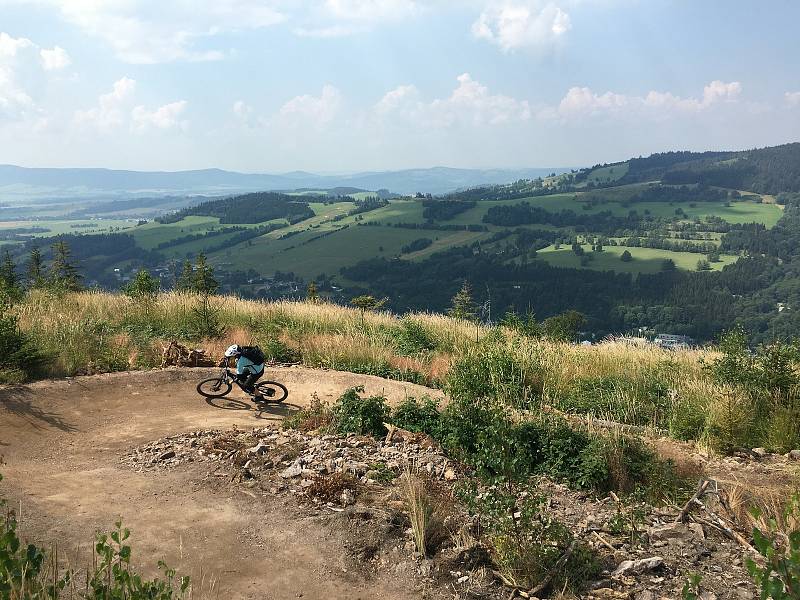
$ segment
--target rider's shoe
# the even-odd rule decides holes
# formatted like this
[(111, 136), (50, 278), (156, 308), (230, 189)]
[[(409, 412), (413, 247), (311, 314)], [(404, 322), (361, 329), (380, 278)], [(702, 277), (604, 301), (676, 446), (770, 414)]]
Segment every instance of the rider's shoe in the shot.
[(260, 394), (253, 394), (251, 397), (251, 401), (257, 404), (267, 402), (266, 398), (264, 398), (264, 396)]

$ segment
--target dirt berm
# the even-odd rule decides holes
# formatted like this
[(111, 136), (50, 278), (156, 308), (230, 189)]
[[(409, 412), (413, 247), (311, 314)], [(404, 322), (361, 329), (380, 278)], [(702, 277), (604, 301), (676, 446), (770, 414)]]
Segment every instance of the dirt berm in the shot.
[(49, 546), (56, 541), (77, 568), (88, 563), (95, 530), (109, 530), (120, 516), (133, 531), (134, 563), (147, 569), (161, 559), (198, 578), (201, 569), (220, 578), (220, 598), (285, 599), (289, 598), (364, 599), (407, 599), (420, 597), (410, 582), (364, 577), (347, 568), (341, 537), (297, 516), (299, 511), (286, 498), (257, 503), (234, 485), (219, 492), (196, 484), (186, 472), (138, 473), (122, 467), (120, 459), (129, 449), (150, 440), (196, 429), (262, 426), (279, 420), (310, 401), (312, 393), (331, 402), (350, 386), (363, 385), (369, 394), (384, 393), (392, 404), (408, 396), (438, 395), (442, 393), (412, 384), (347, 373), (295, 367), (268, 369), (266, 378), (281, 380), (291, 390), (286, 404), (256, 411), (237, 389), (230, 394), (241, 402), (222, 403), (226, 408), (213, 407), (195, 392), (196, 382), (217, 372), (213, 369), (189, 369), (111, 374), (0, 388), (0, 455), (4, 455), (0, 493), (21, 509), (22, 536)]

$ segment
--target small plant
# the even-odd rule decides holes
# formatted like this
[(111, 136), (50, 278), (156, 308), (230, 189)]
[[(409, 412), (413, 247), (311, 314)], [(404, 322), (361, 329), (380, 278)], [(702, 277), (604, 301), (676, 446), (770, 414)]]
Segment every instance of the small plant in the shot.
[(132, 281), (123, 288), (123, 293), (136, 302), (149, 306), (154, 302), (159, 292), (159, 281), (154, 277), (145, 269), (140, 269)]
[(360, 295), (351, 299), (350, 304), (360, 310), (361, 322), (363, 328), (365, 321), (365, 313), (369, 311), (370, 312), (376, 311), (386, 304), (388, 300), (387, 298), (377, 299), (373, 296), (369, 295)]
[(401, 477), (401, 490), (411, 524), (415, 546), (418, 552), (424, 556), (429, 556), (434, 550), (443, 533), (443, 525), (436, 512), (425, 485), (425, 481), (407, 470)]
[(690, 573), (687, 577), (687, 579), (682, 589), (682, 600), (698, 600), (700, 593), (700, 583), (703, 577), (698, 573)]
[(329, 426), (333, 419), (333, 413), (329, 405), (320, 399), (316, 392), (312, 393), (310, 404), (308, 408), (304, 408), (286, 418), (283, 423), (283, 427), (289, 429), (294, 429), (305, 432), (323, 429)]
[(434, 350), (436, 346), (426, 330), (417, 322), (408, 318), (404, 318), (401, 322), (399, 330), (394, 335), (397, 348), (399, 354), (406, 356), (412, 356), (417, 355), (423, 352)]
[(384, 423), (388, 421), (390, 410), (386, 402), (386, 398), (382, 396), (374, 396), (363, 398), (358, 394), (365, 392), (362, 385), (349, 389), (339, 398), (333, 408), (333, 425), (337, 432), (344, 434), (352, 433), (377, 437), (385, 436), (387, 430)]
[(632, 547), (641, 541), (643, 527), (647, 514), (645, 506), (639, 503), (626, 504), (618, 500), (616, 514), (609, 519), (608, 526), (611, 532), (617, 535), (626, 536)]
[(426, 395), (419, 400), (410, 396), (394, 409), (392, 413), (392, 423), (398, 427), (414, 432), (421, 432), (426, 433), (438, 440), (444, 439), (445, 427), (439, 408), (439, 403)]
[[(747, 567), (756, 584), (761, 591), (761, 600), (795, 600), (800, 598), (800, 529), (785, 533), (779, 532), (776, 520), (770, 518), (767, 532), (756, 526), (753, 530), (753, 544), (763, 558), (763, 563), (758, 563), (752, 559), (747, 559)], [(794, 494), (785, 512), (785, 522), (800, 519), (800, 496)], [(757, 520), (760, 516), (759, 511), (754, 509), (753, 514)]]

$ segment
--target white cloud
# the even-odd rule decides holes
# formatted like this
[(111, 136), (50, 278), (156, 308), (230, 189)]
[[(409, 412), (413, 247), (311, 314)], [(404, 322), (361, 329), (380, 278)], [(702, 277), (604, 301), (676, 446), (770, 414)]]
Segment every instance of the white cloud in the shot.
[(71, 59), (66, 51), (62, 47), (56, 46), (51, 49), (41, 49), (40, 54), (43, 68), (47, 71), (58, 70), (65, 68), (71, 64)]
[(529, 48), (541, 50), (550, 48), (560, 40), (571, 28), (571, 21), (569, 15), (552, 2), (545, 3), (538, 0), (493, 1), (480, 15), (472, 26), (472, 32), (475, 37), (486, 40), (500, 47), (505, 53), (523, 48)]
[(298, 96), (288, 101), (281, 107), (279, 115), (284, 122), (298, 124), (296, 123), (323, 125), (333, 120), (339, 111), (342, 103), (342, 96), (340, 91), (332, 85), (324, 85), (320, 96), (306, 95)]
[(795, 92), (785, 92), (785, 101), (789, 106), (796, 107), (800, 106), (800, 91)]
[(94, 128), (102, 132), (108, 132), (125, 124), (127, 117), (127, 109), (134, 93), (136, 88), (136, 81), (127, 77), (123, 77), (114, 83), (112, 91), (99, 97), (97, 106), (86, 110), (79, 110), (75, 112), (74, 121), (77, 125), (84, 127), (86, 126)]
[(531, 109), (528, 102), (507, 96), (491, 93), (487, 87), (472, 79), (469, 73), (464, 73), (457, 78), (458, 84), (449, 97), (434, 100), (428, 103), (421, 101), (419, 92), (414, 85), (403, 85), (389, 92), (374, 106), (373, 111), (376, 116), (386, 118), (397, 116), (420, 122), (425, 126), (448, 127), (456, 124), (487, 125), (496, 125), (531, 119)]
[(704, 87), (702, 97), (698, 98), (677, 96), (670, 92), (650, 91), (645, 96), (635, 96), (620, 94), (608, 91), (602, 94), (596, 93), (587, 87), (571, 87), (555, 109), (546, 109), (539, 115), (546, 118), (558, 117), (565, 118), (606, 114), (641, 114), (646, 111), (655, 116), (667, 116), (677, 113), (694, 113), (704, 111), (718, 104), (737, 102), (742, 90), (741, 83), (715, 80)]
[(26, 37), (15, 38), (4, 32), (0, 32), (0, 120), (4, 117), (16, 120), (26, 116), (36, 114), (39, 110), (33, 96), (33, 89), (40, 86), (42, 69), (39, 63), (38, 46)]
[(201, 47), (203, 40), (229, 31), (258, 29), (271, 26), (284, 21), (286, 17), (274, 6), (277, 2), (258, 0), (217, 0), (200, 5), (190, 0), (173, 0), (166, 2), (151, 0), (39, 0), (57, 6), (63, 18), (88, 34), (105, 40), (121, 60), (133, 63), (155, 63), (182, 60), (199, 61), (220, 59), (226, 55), (223, 51)]
[(186, 122), (179, 120), (188, 103), (184, 99), (164, 105), (152, 111), (147, 110), (144, 106), (137, 106), (133, 109), (131, 114), (132, 120), (132, 130), (139, 132), (146, 131), (151, 128), (162, 130), (171, 129), (180, 126), (185, 128)]

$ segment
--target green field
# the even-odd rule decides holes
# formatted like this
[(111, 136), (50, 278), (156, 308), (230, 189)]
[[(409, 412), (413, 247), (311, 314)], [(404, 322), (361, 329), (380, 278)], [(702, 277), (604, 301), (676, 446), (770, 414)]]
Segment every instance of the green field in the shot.
[(19, 228), (37, 227), (46, 228), (50, 231), (34, 234), (32, 236), (43, 238), (63, 234), (107, 233), (112, 228), (118, 228), (125, 229), (136, 226), (136, 221), (115, 219), (80, 219), (82, 220), (44, 221), (0, 221), (0, 231)]
[(591, 171), (587, 177), (586, 184), (593, 183), (595, 184), (611, 182), (619, 180), (626, 175), (629, 169), (629, 163), (625, 163), (604, 167), (600, 167)]
[(191, 234), (203, 233), (214, 227), (219, 227), (219, 219), (215, 217), (189, 216), (175, 223), (163, 224), (156, 222), (151, 222), (136, 228), (132, 233), (138, 245), (148, 250), (154, 249), (158, 244)]
[[(604, 271), (608, 270), (627, 273), (654, 273), (661, 270), (663, 260), (668, 258), (673, 260), (679, 269), (688, 270), (696, 270), (698, 260), (704, 259), (705, 255), (696, 253), (680, 252), (658, 249), (615, 246), (605, 246), (603, 252), (597, 253), (591, 252), (591, 245), (582, 245), (584, 251), (594, 257), (586, 266), (581, 266), (580, 259), (569, 246), (562, 246), (558, 250), (552, 245), (537, 252), (537, 258), (543, 260), (556, 267), (573, 268), (583, 268)], [(720, 270), (726, 265), (734, 263), (738, 257), (730, 255), (721, 255), (721, 262), (711, 263), (712, 270)], [(629, 262), (624, 262), (619, 258), (625, 250), (629, 251), (634, 259)]]
[[(430, 248), (410, 254), (407, 258), (419, 260), (434, 252), (456, 245), (467, 244), (485, 234), (468, 232), (447, 232), (398, 228), (350, 225), (348, 228), (304, 231), (285, 239), (270, 237), (275, 233), (255, 239), (250, 243), (212, 253), (210, 257), (212, 263), (224, 266), (233, 266), (238, 269), (253, 269), (264, 274), (270, 274), (277, 270), (294, 273), (308, 279), (317, 277), (321, 273), (337, 276), (342, 266), (351, 266), (360, 261), (375, 257), (391, 258), (402, 254), (402, 247), (419, 238), (429, 238), (435, 241)], [(313, 239), (325, 233), (330, 233), (322, 238)]]

